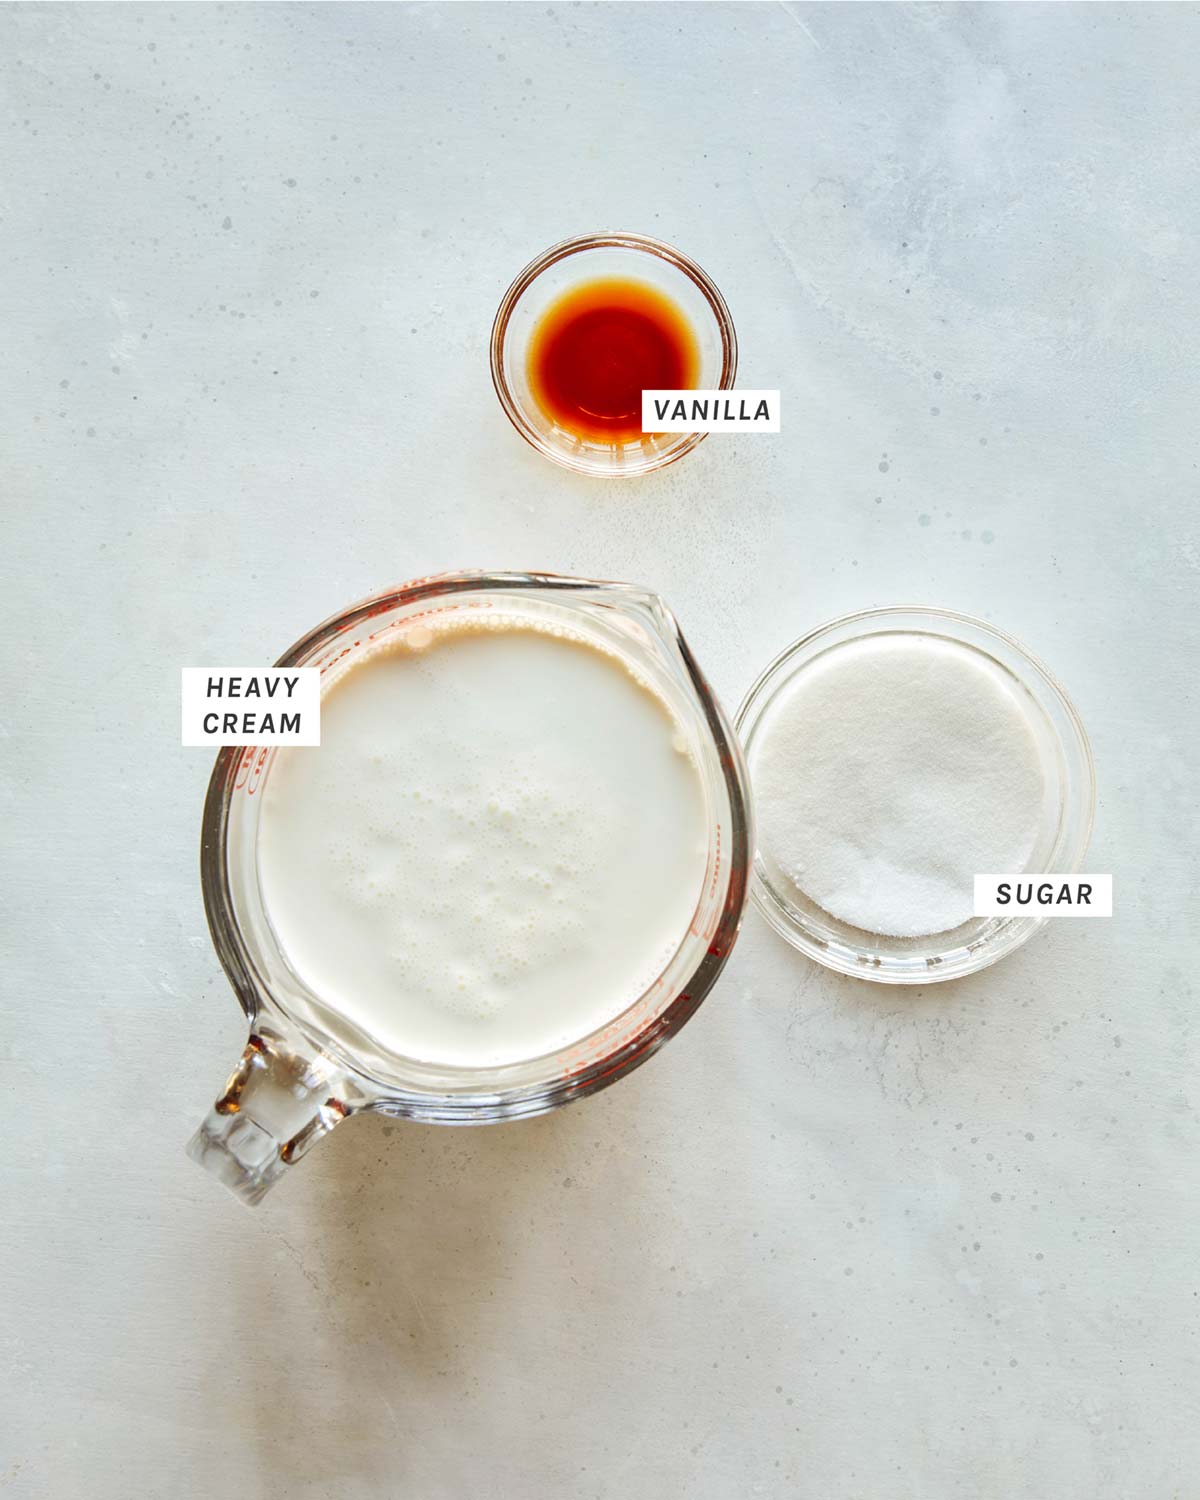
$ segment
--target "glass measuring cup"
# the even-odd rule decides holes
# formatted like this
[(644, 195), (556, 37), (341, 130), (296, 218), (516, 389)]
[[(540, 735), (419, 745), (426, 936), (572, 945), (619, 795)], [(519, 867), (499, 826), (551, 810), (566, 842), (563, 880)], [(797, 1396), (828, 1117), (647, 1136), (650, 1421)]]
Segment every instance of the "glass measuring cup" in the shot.
[(250, 1036), (242, 1058), (187, 1149), (246, 1203), (257, 1203), (284, 1171), (343, 1119), (363, 1109), (444, 1125), (485, 1123), (537, 1114), (598, 1090), (644, 1061), (689, 1019), (719, 975), (737, 934), (746, 899), (753, 846), (748, 782), (738, 741), (662, 599), (633, 586), (538, 574), (461, 573), (423, 579), (368, 598), (314, 629), (287, 652), (276, 665), (320, 667), (323, 688), (400, 628), (443, 612), (513, 606), (562, 620), (625, 658), (666, 699), (691, 742), (704, 792), (709, 831), (704, 888), (688, 929), (666, 967), (634, 1003), (601, 1029), (556, 1052), (496, 1067), (457, 1067), (400, 1056), (332, 1012), (286, 961), (264, 906), (257, 871), (258, 819), (275, 752), (267, 747), (222, 748), (210, 779), (202, 823), (201, 879), (207, 915), (217, 954), (250, 1022)]

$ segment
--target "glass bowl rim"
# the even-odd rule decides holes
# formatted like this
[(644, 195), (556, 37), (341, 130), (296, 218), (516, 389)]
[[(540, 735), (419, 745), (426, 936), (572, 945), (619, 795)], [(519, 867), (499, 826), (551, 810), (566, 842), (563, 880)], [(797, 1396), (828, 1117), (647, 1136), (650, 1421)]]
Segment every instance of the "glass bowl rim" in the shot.
[[(864, 627), (888, 619), (933, 622), (930, 632), (979, 650), (979, 643), (951, 627), (964, 627), (1002, 643), (1028, 670), (1028, 675), (1039, 678), (1062, 710), (1075, 742), (1070, 746), (1053, 724), (1068, 767), (1067, 800), (1075, 804), (1064, 808), (1059, 829), (1074, 816), (1075, 832), (1058, 874), (1078, 871), (1089, 846), (1094, 820), (1096, 793), (1095, 764), (1088, 735), (1076, 707), (1057, 677), (1022, 642), (985, 619), (943, 607), (898, 603), (848, 612), (820, 623), (781, 650), (760, 673), (746, 693), (734, 717), (734, 726), (745, 753), (753, 791), (749, 741), (755, 725), (791, 676), (786, 670), (790, 661), (824, 637), (851, 627), (839, 646), (878, 633)], [(926, 959), (924, 969), (889, 970), (865, 948), (844, 941), (834, 950), (780, 904), (764, 875), (756, 846), (750, 894), (754, 904), (775, 931), (797, 949), (830, 970), (873, 983), (924, 985), (966, 977), (1000, 961), (1044, 927), (1049, 919), (1038, 915), (1001, 918), (955, 963)], [(1011, 665), (997, 658), (999, 665), (1012, 673)]]
[(692, 451), (708, 435), (705, 431), (679, 435), (680, 442), (644, 461), (611, 468), (555, 449), (528, 423), (504, 372), (504, 357), (510, 320), (521, 297), (546, 270), (575, 254), (597, 249), (624, 249), (653, 255), (681, 271), (702, 293), (718, 327), (722, 346), (722, 367), (718, 390), (732, 390), (736, 378), (738, 358), (736, 330), (729, 309), (717, 285), (697, 262), (667, 242), (628, 231), (612, 231), (575, 236), (553, 244), (528, 263), (514, 279), (502, 297), (493, 321), (489, 343), (490, 372), (496, 395), (512, 426), (527, 443), (549, 460), (572, 471), (598, 478), (633, 478), (662, 469)]

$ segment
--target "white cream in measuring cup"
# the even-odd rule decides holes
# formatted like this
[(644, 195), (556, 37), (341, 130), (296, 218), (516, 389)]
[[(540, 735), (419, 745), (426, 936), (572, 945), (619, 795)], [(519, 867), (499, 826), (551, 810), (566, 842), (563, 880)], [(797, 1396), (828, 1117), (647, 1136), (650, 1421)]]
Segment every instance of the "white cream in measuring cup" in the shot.
[(629, 1007), (663, 971), (687, 932), (702, 891), (708, 854), (708, 823), (702, 781), (687, 738), (666, 702), (615, 653), (514, 607), (502, 616), (417, 619), (348, 667), (323, 694), (321, 746), (280, 750), (265, 781), (257, 844), (258, 881), (265, 910), (288, 964), (324, 1007), (399, 1056), (455, 1067), (490, 1067), (545, 1055), (587, 1036)]

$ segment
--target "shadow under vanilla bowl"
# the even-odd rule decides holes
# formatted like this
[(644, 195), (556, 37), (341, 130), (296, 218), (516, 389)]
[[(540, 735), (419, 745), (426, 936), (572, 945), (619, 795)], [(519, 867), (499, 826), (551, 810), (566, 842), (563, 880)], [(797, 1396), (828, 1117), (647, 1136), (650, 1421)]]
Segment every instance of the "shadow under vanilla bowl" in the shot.
[(662, 242), (630, 233), (582, 236), (551, 247), (522, 271), (503, 297), (491, 333), (491, 372), (499, 400), (515, 429), (545, 457), (578, 473), (629, 477), (649, 473), (677, 460), (697, 446), (705, 433), (642, 433), (641, 394), (644, 389), (732, 389), (736, 375), (737, 347), (733, 323), (723, 297), (709, 276), (685, 254)]

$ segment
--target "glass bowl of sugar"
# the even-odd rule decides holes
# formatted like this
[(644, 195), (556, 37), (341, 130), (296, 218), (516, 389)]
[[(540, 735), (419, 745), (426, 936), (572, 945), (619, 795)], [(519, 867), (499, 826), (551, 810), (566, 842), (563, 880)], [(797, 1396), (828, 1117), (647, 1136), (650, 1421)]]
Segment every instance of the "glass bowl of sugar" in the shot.
[(1071, 873), (1082, 869), (1092, 825), (1096, 779), (1087, 736), (1075, 707), (1050, 672), (1019, 643), (984, 621), (937, 608), (903, 606), (867, 610), (823, 624), (784, 650), (755, 682), (735, 721), (749, 766), (759, 828), (752, 896), (769, 923), (794, 946), (832, 970), (878, 982), (923, 985), (975, 973), (1011, 952), (1045, 924), (1044, 916), (974, 916), (974, 875), (985, 873)]

